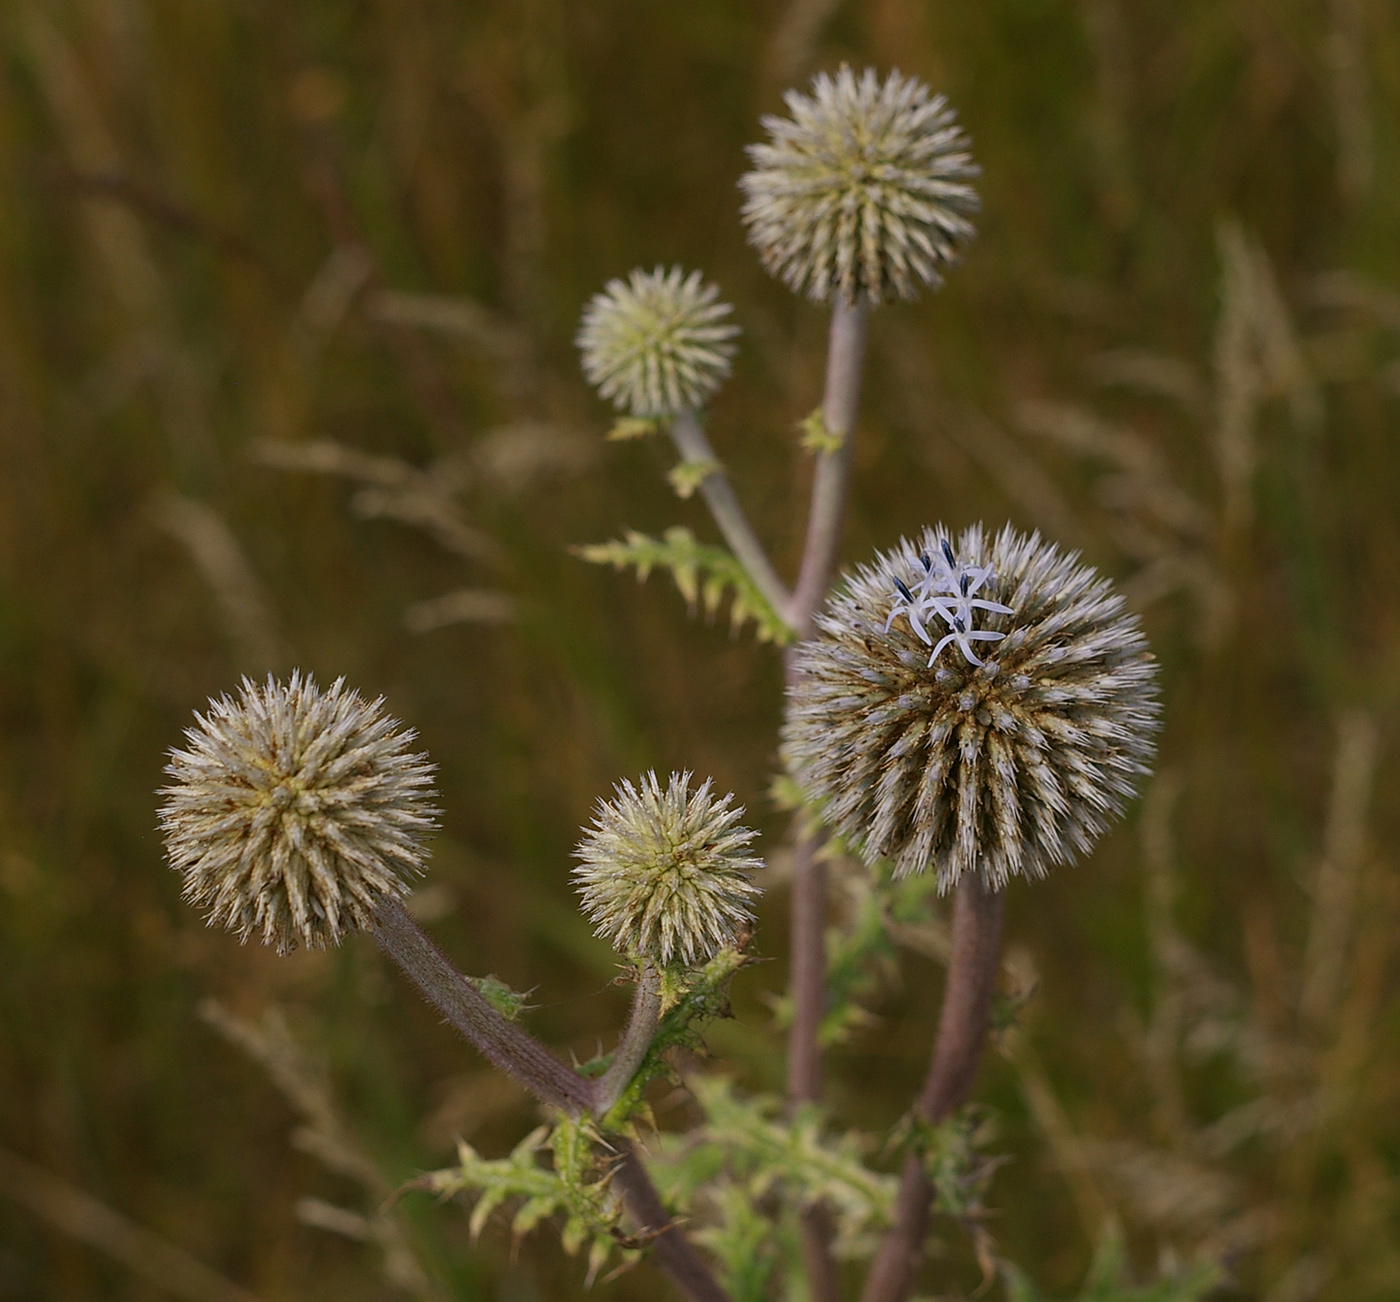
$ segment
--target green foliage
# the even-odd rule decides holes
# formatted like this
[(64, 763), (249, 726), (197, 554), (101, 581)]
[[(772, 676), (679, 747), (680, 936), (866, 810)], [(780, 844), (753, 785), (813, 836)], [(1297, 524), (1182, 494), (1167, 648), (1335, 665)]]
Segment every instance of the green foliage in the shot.
[(729, 1185), (744, 1195), (729, 1194), (712, 1210), (724, 1228), (716, 1232), (727, 1241), (746, 1241), (753, 1232), (748, 1219), (758, 1216), (773, 1224), (781, 1207), (792, 1209), (823, 1203), (831, 1210), (836, 1230), (835, 1251), (845, 1257), (865, 1256), (872, 1248), (874, 1232), (890, 1223), (898, 1181), (895, 1176), (871, 1170), (862, 1159), (870, 1141), (856, 1132), (834, 1136), (824, 1132), (817, 1108), (802, 1108), (791, 1121), (782, 1118), (783, 1100), (771, 1095), (741, 1096), (727, 1077), (694, 1077), (687, 1082), (702, 1106), (706, 1119), (699, 1129), (680, 1136), (662, 1135), (656, 1170), (657, 1183), (670, 1203), (684, 1212), (695, 1208), (709, 1184)]
[(521, 1015), (532, 1007), (527, 1001), (531, 992), (517, 992), (492, 973), (479, 977), (468, 976), (468, 980), (495, 1010), (500, 1013), (509, 1021), (517, 1021)]
[[(730, 626), (737, 631), (752, 619), (759, 640), (784, 645), (791, 640), (791, 629), (760, 592), (734, 556), (722, 547), (700, 543), (689, 529), (678, 525), (667, 530), (660, 540), (630, 529), (623, 540), (574, 547), (575, 554), (592, 563), (612, 565), (615, 569), (635, 568), (640, 582), (656, 567), (669, 570), (680, 592), (692, 609), (701, 604), (707, 616), (715, 613), (728, 593)], [(713, 469), (706, 462), (705, 476)]]
[[(753, 960), (733, 947), (723, 949), (701, 967), (690, 970), (675, 964), (660, 970), (663, 1015), (655, 1035), (641, 1064), (627, 1087), (601, 1123), (605, 1130), (612, 1131), (627, 1128), (642, 1107), (646, 1089), (652, 1080), (673, 1075), (669, 1054), (675, 1049), (693, 1049), (700, 1043), (702, 1025), (716, 1017), (730, 1017), (729, 984), (734, 974)], [(602, 1071), (610, 1056), (602, 1061)]]
[(702, 460), (685, 460), (678, 463), (667, 473), (667, 478), (677, 496), (684, 500), (689, 499), (705, 480), (712, 475), (722, 470), (721, 462), (711, 459)]
[(822, 410), (819, 406), (807, 415), (799, 424), (801, 446), (807, 451), (819, 454), (832, 453), (840, 449), (844, 442), (844, 436), (827, 428)]
[[(616, 1249), (627, 1263), (636, 1258), (636, 1250), (623, 1244), (617, 1229), (622, 1209), (609, 1189), (609, 1172), (596, 1156), (601, 1137), (587, 1120), (565, 1119), (535, 1129), (518, 1143), (506, 1159), (484, 1160), (468, 1142), (458, 1141), (458, 1165), (431, 1173), (413, 1182), (413, 1187), (426, 1189), (442, 1197), (475, 1192), (476, 1200), (468, 1225), (475, 1240), (494, 1211), (508, 1203), (517, 1204), (510, 1225), (516, 1244), (549, 1217), (559, 1217), (561, 1242), (571, 1257), (587, 1246), (588, 1278), (590, 1284)], [(541, 1159), (546, 1152), (552, 1154), (552, 1163), (546, 1166)]]
[[(856, 867), (844, 858), (839, 843), (832, 841), (822, 851), (832, 864), (842, 908), (840, 921), (826, 931), (827, 1000), (819, 1031), (820, 1042), (827, 1047), (847, 1043), (857, 1032), (872, 1025), (875, 1018), (867, 1006), (886, 987), (896, 971), (900, 940), (913, 930), (930, 931), (931, 898), (936, 894), (936, 881), (930, 874), (893, 879), (884, 863), (869, 871)], [(786, 995), (770, 999), (779, 1027), (790, 1024), (791, 1002)]]
[(646, 437), (656, 433), (662, 425), (656, 418), (621, 416), (613, 424), (605, 437), (610, 441), (630, 441)]

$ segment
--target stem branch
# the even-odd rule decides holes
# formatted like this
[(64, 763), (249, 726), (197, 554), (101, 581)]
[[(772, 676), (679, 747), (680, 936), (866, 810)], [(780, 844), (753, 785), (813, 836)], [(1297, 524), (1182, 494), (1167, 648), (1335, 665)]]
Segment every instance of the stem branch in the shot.
[(657, 1264), (690, 1302), (733, 1302), (728, 1293), (718, 1284), (705, 1261), (672, 1221), (631, 1142), (621, 1137), (613, 1136), (609, 1141), (623, 1154), (612, 1179), (622, 1194), (625, 1209), (635, 1224), (639, 1237), (650, 1239)]
[(623, 1094), (644, 1059), (659, 1026), (661, 1012), (660, 983), (654, 967), (647, 962), (638, 978), (629, 1023), (609, 1066), (596, 1083), (594, 1110), (599, 1117), (604, 1117)]
[(754, 532), (725, 472), (720, 467), (712, 447), (694, 411), (686, 409), (677, 414), (670, 426), (670, 436), (685, 462), (716, 467), (700, 482), (700, 491), (723, 537), (751, 579), (780, 619), (786, 619), (791, 597)]
[[(922, 1121), (934, 1126), (947, 1118), (969, 1096), (977, 1073), (999, 967), (1003, 892), (986, 890), (974, 872), (959, 879), (954, 900), (952, 946), (939, 1028), (930, 1068), (914, 1111)], [(865, 1285), (861, 1302), (905, 1302), (911, 1293), (922, 1258), (932, 1193), (920, 1153), (910, 1153), (903, 1168), (893, 1227), (887, 1232)]]
[(852, 442), (859, 397), (869, 308), (862, 302), (851, 304), (837, 296), (831, 321), (822, 417), (827, 432), (839, 440), (839, 447), (820, 453), (814, 476), (803, 557), (788, 616), (800, 639), (809, 634), (813, 615), (826, 596), (838, 549), (847, 494)]
[[(836, 449), (820, 453), (814, 476), (805, 545), (797, 584), (788, 609), (788, 619), (800, 638), (810, 635), (814, 612), (826, 596), (837, 554), (848, 487), (852, 442), (859, 396), (866, 335), (867, 307), (837, 299), (831, 322), (822, 416), (825, 429), (840, 440)], [(825, 1006), (825, 922), (827, 891), (826, 868), (820, 858), (821, 838), (804, 834), (795, 844), (791, 905), (791, 933), (793, 1022), (789, 1036), (787, 1089), (789, 1109), (821, 1099), (822, 1060), (818, 1037)], [(829, 1212), (819, 1204), (801, 1213), (803, 1261), (814, 1302), (838, 1302), (840, 1281), (830, 1247), (832, 1232)], [(793, 671), (790, 657), (787, 675), (791, 686)]]
[(538, 1098), (571, 1116), (594, 1107), (595, 1085), (571, 1070), (528, 1033), (498, 1012), (415, 923), (398, 900), (390, 899), (378, 907), (370, 934), (434, 1007), (492, 1063), (532, 1091)]

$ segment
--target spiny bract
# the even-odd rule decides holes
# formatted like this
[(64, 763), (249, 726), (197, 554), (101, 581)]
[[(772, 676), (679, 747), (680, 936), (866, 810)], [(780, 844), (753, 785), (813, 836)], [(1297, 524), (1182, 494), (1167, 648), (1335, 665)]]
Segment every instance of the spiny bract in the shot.
[(575, 852), (580, 864), (572, 870), (586, 915), (596, 924), (596, 932), (627, 956), (668, 965), (678, 960), (689, 966), (705, 962), (725, 946), (734, 944), (754, 918), (752, 902), (760, 892), (749, 875), (763, 863), (745, 852), (757, 833), (738, 824), (744, 809), (734, 805), (732, 794), (716, 800), (710, 780), (690, 792), (691, 773), (672, 774), (664, 792), (654, 772), (646, 773), (636, 788), (626, 779), (616, 786), (614, 800), (600, 800), (592, 823)]
[(968, 151), (968, 141), (946, 101), (921, 82), (894, 71), (881, 83), (871, 68), (858, 79), (844, 64), (835, 77), (817, 74), (810, 96), (791, 90), (785, 97), (792, 118), (764, 117), (771, 142), (747, 147), (755, 168), (739, 182), (747, 197), (741, 214), (765, 267), (795, 291), (818, 301), (832, 301), (838, 294), (848, 303), (915, 297), (920, 286), (941, 285), (940, 267), (955, 263), (960, 245), (976, 233), (965, 215), (978, 210), (978, 195), (966, 181), (980, 174)]
[[(906, 540), (855, 572), (818, 618), (819, 636), (799, 646), (783, 731), (784, 756), (797, 783), (819, 807), (826, 821), (870, 862), (890, 858), (898, 875), (934, 870), (944, 891), (967, 872), (979, 872), (988, 887), (1000, 890), (1013, 874), (1034, 878), (1086, 851), (1129, 800), (1153, 755), (1158, 722), (1157, 669), (1136, 619), (1096, 571), (1040, 539), (1006, 528), (989, 540), (979, 525), (953, 543), (943, 530), (926, 530), (917, 544)], [(988, 571), (982, 593), (998, 608), (979, 612), (982, 627), (1003, 637), (985, 640), (982, 664), (951, 653), (930, 660), (928, 644), (910, 625), (906, 599), (947, 546), (965, 572)]]
[(576, 340), (585, 376), (603, 397), (637, 418), (662, 418), (702, 406), (728, 374), (738, 327), (723, 320), (733, 308), (718, 300), (718, 288), (704, 282), (698, 270), (687, 277), (678, 265), (667, 272), (659, 266), (649, 273), (634, 269), (627, 282), (615, 278), (587, 304)]
[(347, 931), (366, 928), (380, 902), (407, 894), (407, 881), (422, 872), (426, 856), (422, 844), (435, 825), (431, 764), (408, 749), (416, 734), (384, 713), (382, 698), (369, 704), (338, 680), (323, 693), (311, 678), (294, 672), (289, 683), (243, 681), (239, 700), (220, 697), (186, 734), (188, 750), (172, 750), (160, 819), (169, 861), (184, 878), (184, 899), (209, 911), (208, 919), (246, 939), (255, 935), (284, 954), (299, 944), (314, 948), (337, 943)]

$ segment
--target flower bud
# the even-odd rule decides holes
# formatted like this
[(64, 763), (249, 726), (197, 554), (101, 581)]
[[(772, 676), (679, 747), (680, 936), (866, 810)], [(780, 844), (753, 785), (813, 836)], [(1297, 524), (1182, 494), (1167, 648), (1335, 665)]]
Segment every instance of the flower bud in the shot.
[(965, 216), (978, 210), (978, 195), (967, 182), (980, 173), (968, 151), (968, 141), (946, 101), (921, 82), (893, 71), (882, 83), (871, 68), (858, 79), (844, 64), (836, 76), (817, 74), (810, 97), (792, 90), (785, 96), (791, 118), (764, 117), (771, 141), (748, 147), (755, 168), (739, 182), (746, 196), (742, 219), (765, 267), (796, 292), (827, 303), (839, 295), (849, 304), (915, 297), (920, 286), (941, 285), (940, 267), (952, 265), (975, 230)]
[(435, 826), (431, 763), (408, 749), (416, 734), (385, 714), (382, 698), (369, 704), (338, 680), (325, 693), (296, 671), (288, 683), (243, 681), (238, 702), (221, 696), (186, 734), (188, 750), (172, 750), (160, 819), (170, 865), (184, 878), (183, 897), (244, 941), (254, 935), (283, 954), (300, 944), (313, 948), (338, 943), (345, 933), (368, 926), (379, 903), (407, 895), (409, 879), (421, 874), (426, 858), (422, 842)]
[(698, 270), (686, 277), (678, 266), (665, 273), (659, 265), (651, 274), (635, 269), (626, 282), (614, 278), (586, 307), (577, 337), (585, 376), (601, 396), (638, 419), (665, 418), (703, 405), (729, 373), (738, 327), (724, 321), (733, 307), (718, 300), (718, 288), (704, 282)]
[(645, 774), (636, 788), (626, 779), (615, 787), (615, 799), (599, 802), (593, 821), (575, 852), (580, 863), (573, 871), (585, 914), (596, 924), (596, 932), (629, 958), (668, 965), (678, 961), (690, 967), (705, 962), (725, 946), (734, 945), (753, 920), (752, 902), (760, 892), (749, 876), (763, 862), (744, 853), (757, 834), (739, 824), (744, 809), (733, 805), (733, 795), (715, 799), (710, 779), (693, 792), (689, 788), (691, 773), (673, 774), (664, 792), (654, 772)]

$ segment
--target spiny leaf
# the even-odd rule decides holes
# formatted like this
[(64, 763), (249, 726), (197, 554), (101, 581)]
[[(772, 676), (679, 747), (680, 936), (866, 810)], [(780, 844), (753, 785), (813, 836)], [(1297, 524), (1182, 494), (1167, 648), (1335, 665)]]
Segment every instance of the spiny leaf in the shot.
[(626, 441), (642, 438), (656, 433), (661, 423), (656, 419), (626, 416), (617, 419), (605, 437), (610, 441)]
[(726, 548), (700, 543), (688, 528), (675, 525), (659, 539), (629, 529), (624, 539), (572, 548), (575, 554), (591, 563), (612, 565), (615, 569), (634, 568), (640, 581), (645, 579), (655, 567), (669, 570), (680, 592), (692, 609), (701, 604), (708, 616), (714, 614), (727, 592), (730, 597), (729, 618), (734, 631), (752, 619), (759, 640), (784, 645), (792, 640), (792, 629), (771, 606), (739, 562)]
[[(504, 1159), (484, 1160), (466, 1141), (458, 1141), (458, 1165), (431, 1173), (415, 1184), (445, 1197), (474, 1190), (478, 1196), (468, 1224), (473, 1238), (478, 1237), (492, 1213), (508, 1201), (521, 1200), (512, 1222), (512, 1232), (517, 1242), (551, 1216), (562, 1217), (561, 1239), (571, 1256), (588, 1244), (590, 1279), (618, 1246), (616, 1232), (622, 1209), (609, 1188), (609, 1174), (595, 1158), (595, 1146), (601, 1142), (596, 1128), (585, 1118), (571, 1118), (532, 1131)], [(623, 1263), (630, 1263), (637, 1255), (632, 1249), (622, 1249)], [(552, 1169), (540, 1160), (546, 1150), (554, 1156)]]
[(804, 449), (817, 453), (833, 453), (839, 450), (845, 441), (840, 433), (830, 431), (825, 423), (822, 410), (819, 406), (799, 423), (801, 434), (801, 445)]
[(467, 979), (495, 1010), (511, 1021), (516, 1021), (522, 1013), (531, 1007), (527, 1002), (529, 992), (517, 992), (493, 974), (488, 974), (482, 977), (468, 977)]
[(678, 496), (684, 500), (690, 498), (698, 487), (709, 477), (722, 469), (721, 463), (713, 459), (685, 460), (676, 464), (667, 474), (668, 481)]

